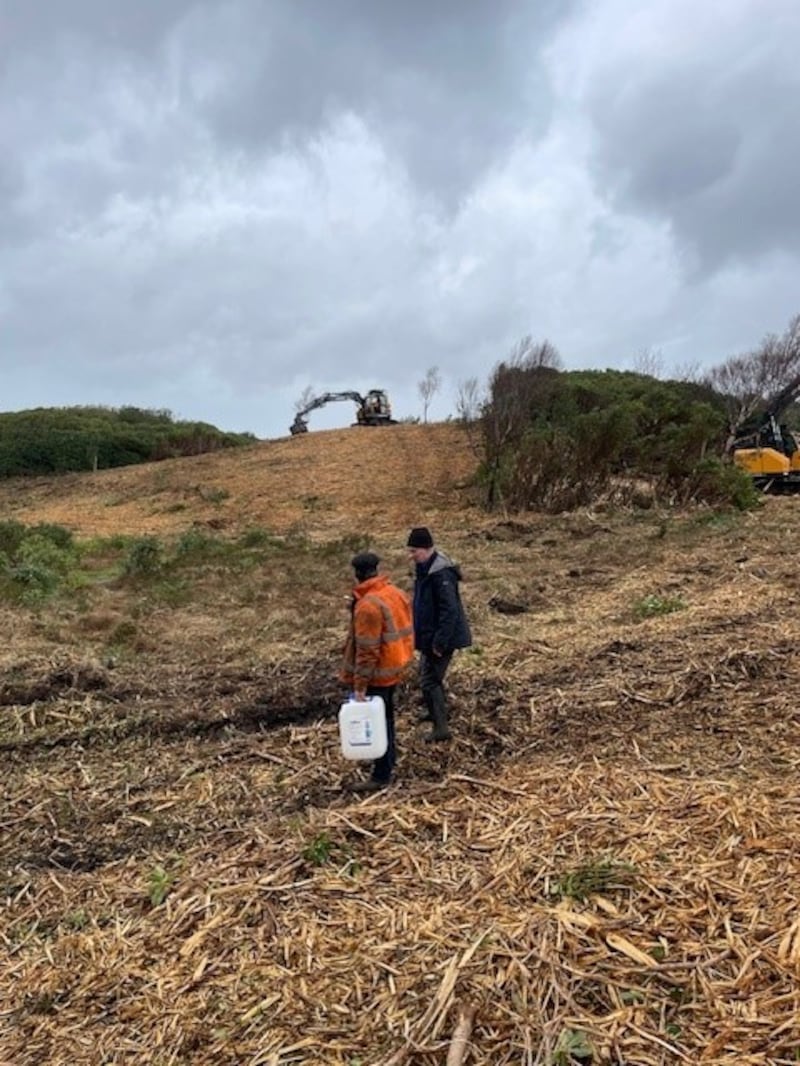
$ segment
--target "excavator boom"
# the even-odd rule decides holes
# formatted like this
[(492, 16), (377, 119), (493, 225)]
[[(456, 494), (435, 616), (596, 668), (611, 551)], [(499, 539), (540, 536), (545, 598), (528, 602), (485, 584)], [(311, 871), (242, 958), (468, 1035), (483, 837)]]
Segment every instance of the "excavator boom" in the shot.
[(313, 411), (329, 403), (344, 400), (352, 400), (357, 406), (356, 425), (382, 425), (395, 424), (391, 416), (391, 407), (385, 390), (373, 389), (364, 396), (352, 389), (338, 392), (326, 392), (314, 398), (298, 411), (290, 428), (290, 434), (296, 435), (308, 432), (307, 416)]

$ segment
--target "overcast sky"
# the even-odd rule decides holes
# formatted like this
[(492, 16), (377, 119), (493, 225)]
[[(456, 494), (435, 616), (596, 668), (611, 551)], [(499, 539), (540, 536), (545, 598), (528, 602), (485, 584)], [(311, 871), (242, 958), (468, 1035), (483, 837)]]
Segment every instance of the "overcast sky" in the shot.
[[(168, 408), (177, 416), (272, 438), (285, 434), (302, 390), (387, 388), (399, 418), (422, 413), (417, 384), (434, 364), (444, 379), (430, 415), (450, 414), (458, 384), (473, 375), (485, 382), (493, 365), (525, 334), (555, 343), (567, 367), (633, 367), (643, 349), (659, 350), (665, 370), (710, 365), (782, 329), (800, 308), (800, 5), (794, 0), (257, 0), (0, 0), (0, 345), (3, 410), (92, 403)], [(347, 424), (355, 412), (345, 403), (313, 416), (310, 428)]]

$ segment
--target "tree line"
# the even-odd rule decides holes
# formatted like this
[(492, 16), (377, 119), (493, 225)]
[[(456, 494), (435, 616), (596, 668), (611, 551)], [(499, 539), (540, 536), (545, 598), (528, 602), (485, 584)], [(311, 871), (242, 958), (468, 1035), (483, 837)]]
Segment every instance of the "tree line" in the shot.
[(246, 444), (256, 440), (252, 434), (228, 433), (204, 422), (176, 421), (168, 410), (151, 410), (130, 406), (115, 408), (95, 406), (42, 408), (18, 412), (0, 413), (0, 477), (25, 476), (104, 469), (180, 456), (193, 455)]

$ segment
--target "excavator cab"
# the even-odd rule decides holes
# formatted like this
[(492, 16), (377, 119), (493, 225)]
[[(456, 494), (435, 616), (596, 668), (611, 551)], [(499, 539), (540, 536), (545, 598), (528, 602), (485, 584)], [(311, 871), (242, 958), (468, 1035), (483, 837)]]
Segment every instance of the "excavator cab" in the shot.
[(367, 394), (357, 412), (357, 422), (361, 425), (375, 425), (388, 424), (392, 423), (391, 412), (391, 407), (386, 391), (378, 389), (372, 389)]
[(759, 424), (740, 431), (733, 453), (734, 462), (751, 476), (756, 487), (765, 492), (800, 492), (800, 449), (793, 434), (785, 424), (778, 424), (774, 415), (768, 412)]

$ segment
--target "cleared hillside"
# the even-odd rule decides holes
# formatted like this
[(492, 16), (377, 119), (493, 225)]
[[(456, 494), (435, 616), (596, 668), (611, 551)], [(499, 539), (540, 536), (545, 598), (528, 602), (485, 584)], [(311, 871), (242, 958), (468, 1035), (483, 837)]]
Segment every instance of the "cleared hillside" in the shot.
[[(781, 1066), (800, 1055), (799, 795), (796, 531), (800, 499), (768, 499), (756, 515), (589, 511), (559, 516), (485, 514), (474, 507), (468, 483), (477, 462), (461, 429), (449, 424), (316, 433), (227, 453), (85, 476), (0, 485), (4, 517), (65, 524), (86, 537), (152, 532), (166, 543), (196, 529), (220, 541), (165, 574), (126, 579), (98, 555), (91, 581), (39, 608), (3, 607), (0, 742), (4, 753), (1, 934), (8, 958), (0, 978), (0, 1060), (20, 1064), (152, 1063), (395, 1066), (605, 1063)], [(401, 585), (410, 583), (403, 545), (408, 525), (427, 520), (465, 569), (464, 595), (477, 641), (451, 670), (454, 741), (434, 748), (421, 742), (412, 687), (401, 693), (398, 780), (388, 792), (359, 801), (346, 790), (360, 771), (340, 758), (334, 717), (341, 694), (336, 679), (354, 544), (367, 538)], [(257, 525), (282, 537), (252, 553), (235, 538)]]
[(0, 481), (0, 513), (29, 523), (58, 522), (84, 535), (112, 535), (116, 533), (168, 533), (182, 530), (193, 521), (232, 531), (259, 524), (280, 532), (311, 522), (318, 537), (339, 529), (377, 528), (381, 533), (421, 515), (432, 516), (463, 506), (465, 485), (478, 464), (465, 432), (454, 422), (428, 426), (406, 425), (329, 430), (262, 442), (244, 448), (87, 474)]

